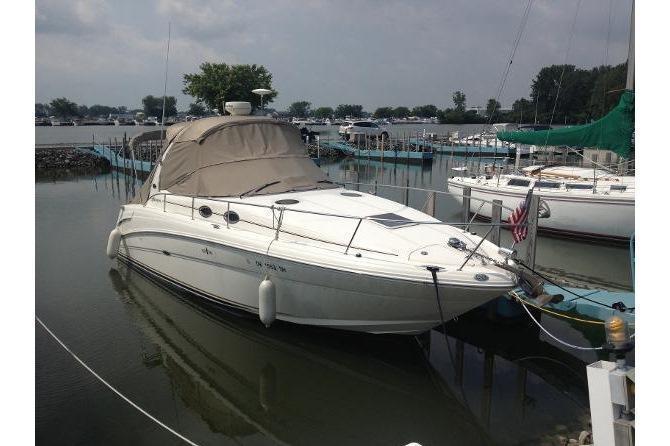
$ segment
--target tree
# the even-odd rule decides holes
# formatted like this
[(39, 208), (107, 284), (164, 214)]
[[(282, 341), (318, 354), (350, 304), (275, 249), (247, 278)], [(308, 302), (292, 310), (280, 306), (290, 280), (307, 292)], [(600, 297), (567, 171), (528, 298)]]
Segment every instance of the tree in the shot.
[(346, 118), (347, 116), (354, 117), (361, 117), (363, 113), (363, 105), (341, 104), (336, 107), (335, 113), (336, 118)]
[[(228, 101), (248, 101), (255, 107), (260, 107), (261, 96), (252, 93), (252, 89), (263, 88), (272, 90), (272, 75), (264, 66), (250, 65), (228, 65), (224, 63), (214, 63), (206, 62), (201, 64), (199, 73), (185, 74), (183, 81), (184, 86), (183, 93), (193, 96), (197, 103), (204, 103), (210, 110), (219, 109), (223, 115), (223, 102)], [(273, 90), (270, 94), (264, 95), (263, 100), (264, 104), (271, 103), (278, 93)]]
[(88, 112), (89, 116), (94, 117), (108, 116), (110, 114), (118, 112), (118, 109), (113, 107), (96, 104), (88, 108)]
[(35, 106), (35, 117), (46, 117), (50, 116), (51, 112), (50, 107), (48, 104), (36, 103)]
[(423, 105), (421, 106), (417, 106), (412, 109), (412, 115), (424, 118), (428, 118), (437, 116), (438, 110), (435, 105)]
[(324, 119), (333, 117), (334, 111), (332, 107), (318, 107), (313, 113), (314, 117), (318, 119)]
[(410, 115), (410, 111), (407, 107), (401, 106), (397, 107), (393, 110), (393, 117), (400, 119), (402, 119), (406, 118)]
[(508, 114), (506, 119), (503, 120), (507, 121), (524, 123), (522, 122), (534, 122), (534, 103), (524, 98), (522, 98), (515, 101), (512, 106), (512, 112)]
[(310, 116), (310, 111), (311, 103), (307, 101), (300, 101), (292, 103), (289, 107), (288, 110), (289, 115), (296, 117), (306, 117)]
[(50, 106), (52, 113), (56, 116), (60, 118), (67, 118), (71, 117), (76, 116), (78, 111), (77, 104), (64, 97), (62, 98), (58, 98), (51, 101)]
[(592, 89), (590, 101), (590, 117), (593, 119), (598, 119), (608, 113), (619, 101), (622, 91), (625, 87), (627, 71), (627, 64), (625, 63), (612, 67), (599, 67), (597, 75)]
[(89, 110), (87, 106), (85, 105), (79, 105), (77, 108), (77, 115), (80, 117), (85, 117), (89, 115)]
[(501, 108), (501, 104), (494, 98), (490, 98), (487, 103), (486, 110), (486, 115), (489, 120), (494, 119), (498, 114), (499, 109)]
[(374, 115), (375, 118), (390, 118), (394, 116), (394, 111), (392, 107), (380, 107), (375, 110)]
[[(143, 109), (146, 117), (155, 117), (160, 119), (162, 117), (163, 105), (163, 97), (159, 96), (147, 95), (142, 99)], [(173, 116), (177, 114), (176, 103), (176, 98), (173, 96), (167, 96), (165, 99), (165, 117)]]
[(453, 93), (452, 98), (455, 108), (455, 110), (464, 113), (466, 108), (466, 95), (462, 92), (460, 90)]
[(191, 103), (189, 106), (188, 114), (194, 116), (204, 116), (206, 113), (205, 107), (203, 105), (196, 103)]

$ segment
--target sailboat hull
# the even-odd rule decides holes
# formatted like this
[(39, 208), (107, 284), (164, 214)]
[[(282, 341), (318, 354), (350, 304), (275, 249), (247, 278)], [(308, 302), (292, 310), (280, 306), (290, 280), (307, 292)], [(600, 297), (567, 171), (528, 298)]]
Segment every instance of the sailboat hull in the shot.
[[(635, 229), (635, 197), (629, 194), (595, 195), (535, 190), (535, 195), (540, 195), (542, 206), (549, 209), (550, 217), (538, 219), (539, 230), (553, 234), (598, 240), (623, 241), (629, 240)], [(517, 191), (499, 188), (483, 186), (464, 182), (459, 179), (449, 179), (449, 189), (455, 199), (462, 203), (463, 188), (467, 186), (471, 188), (471, 209), (478, 212), (480, 217), (491, 218), (491, 200), (501, 200), (503, 205), (502, 220), (508, 220), (512, 209), (516, 209), (526, 196), (527, 189), (521, 188)], [(481, 200), (487, 200), (480, 209)]]

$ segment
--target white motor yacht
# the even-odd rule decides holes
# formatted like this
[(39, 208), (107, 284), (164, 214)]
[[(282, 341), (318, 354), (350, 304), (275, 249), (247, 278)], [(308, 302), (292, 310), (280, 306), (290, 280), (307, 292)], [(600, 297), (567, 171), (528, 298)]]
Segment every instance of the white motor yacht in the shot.
[(522, 169), (520, 174), (502, 175), (495, 174), (466, 176), (464, 170), (448, 179), (448, 188), (461, 203), (463, 187), (471, 187), (472, 205), (480, 216), (491, 218), (491, 200), (501, 200), (503, 205), (502, 218), (506, 220), (510, 214), (524, 199), (530, 189), (541, 196), (541, 202), (546, 218), (538, 220), (539, 228), (547, 232), (598, 240), (629, 240), (634, 231), (635, 223), (635, 197), (634, 176), (618, 176), (601, 169), (564, 166), (556, 166), (550, 167), (538, 165)]
[[(375, 333), (420, 333), (472, 309), (514, 288), (517, 279), (510, 265), (514, 265), (494, 244), (399, 203), (361, 192), (347, 190), (329, 180), (307, 155), (298, 129), (291, 124), (265, 117), (231, 115), (178, 123), (169, 127), (160, 160), (131, 204), (122, 205), (115, 228), (109, 236), (107, 253), (198, 297), (257, 315), (267, 326), (276, 319), (293, 323)], [(245, 109), (229, 101), (227, 111)]]

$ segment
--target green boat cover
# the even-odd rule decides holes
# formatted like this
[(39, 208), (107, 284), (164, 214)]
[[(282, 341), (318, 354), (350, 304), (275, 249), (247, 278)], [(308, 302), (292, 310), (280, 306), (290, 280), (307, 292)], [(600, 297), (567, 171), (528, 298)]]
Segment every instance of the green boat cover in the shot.
[(619, 104), (606, 115), (593, 123), (582, 125), (556, 129), (537, 131), (502, 131), (497, 133), (498, 140), (533, 145), (539, 145), (581, 147), (594, 147), (611, 150), (623, 158), (629, 158), (634, 128), (634, 91), (626, 90), (621, 96)]

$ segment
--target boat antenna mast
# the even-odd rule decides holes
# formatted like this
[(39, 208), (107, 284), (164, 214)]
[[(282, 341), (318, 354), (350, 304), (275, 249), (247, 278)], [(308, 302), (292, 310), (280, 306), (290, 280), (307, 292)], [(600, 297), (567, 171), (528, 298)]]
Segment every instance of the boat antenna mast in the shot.
[(167, 46), (165, 67), (164, 82), (164, 91), (162, 107), (161, 128), (161, 145), (162, 147), (164, 136), (165, 117), (166, 97), (167, 83), (168, 69), (169, 57), (171, 34), (171, 21), (168, 24), (168, 37)]

